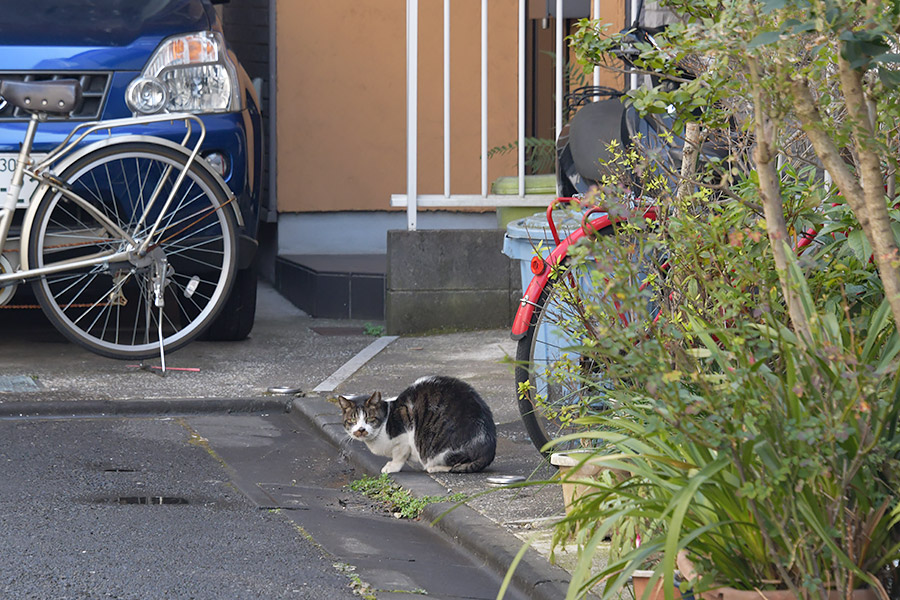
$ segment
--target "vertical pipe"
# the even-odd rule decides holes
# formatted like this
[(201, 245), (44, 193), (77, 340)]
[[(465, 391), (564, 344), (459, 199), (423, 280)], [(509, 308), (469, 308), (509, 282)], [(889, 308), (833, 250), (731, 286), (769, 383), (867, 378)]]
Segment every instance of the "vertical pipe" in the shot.
[(518, 27), (518, 138), (518, 196), (523, 198), (525, 191), (525, 54), (526, 0), (519, 0)]
[(445, 198), (450, 198), (450, 87), (450, 0), (444, 0), (444, 94), (444, 194)]
[(268, 25), (269, 29), (268, 48), (268, 74), (269, 78), (268, 85), (267, 129), (265, 132), (268, 136), (268, 179), (269, 185), (267, 203), (267, 222), (276, 222), (278, 205), (277, 182), (277, 165), (278, 143), (277, 129), (275, 125), (277, 117), (277, 83), (278, 79), (277, 70), (277, 27), (276, 23), (277, 5), (277, 0), (269, 0), (269, 8)]
[(417, 227), (417, 105), (418, 84), (417, 80), (418, 58), (418, 0), (407, 0), (407, 211), (408, 231), (415, 231)]
[(488, 0), (482, 0), (481, 29), (481, 160), (481, 193), (483, 197), (487, 197), (488, 189), (487, 145), (488, 135), (488, 33)]
[[(637, 26), (639, 23), (639, 16), (638, 12), (640, 7), (640, 0), (631, 0), (630, 7), (630, 17), (632, 22), (628, 27)], [(630, 75), (630, 89), (635, 89), (639, 86), (638, 80), (638, 76), (635, 72)]]
[(564, 77), (563, 36), (563, 25), (564, 21), (563, 12), (563, 0), (556, 0), (556, 16), (555, 21), (556, 49), (556, 79), (555, 118), (555, 140), (559, 137), (562, 127), (563, 101), (564, 90), (563, 85)]
[[(591, 19), (595, 20), (599, 19), (600, 11), (600, 0), (593, 0), (592, 2)], [(600, 87), (601, 70), (600, 66), (595, 66), (593, 70), (593, 76), (592, 80), (595, 87)], [(595, 96), (592, 101), (598, 101), (600, 97)]]

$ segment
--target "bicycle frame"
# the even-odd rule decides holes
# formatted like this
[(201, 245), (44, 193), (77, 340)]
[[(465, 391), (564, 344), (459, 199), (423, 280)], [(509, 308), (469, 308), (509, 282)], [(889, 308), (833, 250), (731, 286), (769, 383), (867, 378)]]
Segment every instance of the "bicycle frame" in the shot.
[[(37, 115), (33, 115), (27, 129), (12, 182), (0, 212), (0, 249), (6, 252), (6, 245), (19, 193), (26, 175), (41, 182), (31, 198), (41, 199), (48, 193), (59, 193), (91, 214), (112, 233), (128, 241), (128, 247), (119, 251), (110, 251), (72, 261), (62, 261), (56, 264), (39, 268), (30, 268), (22, 249), (27, 247), (28, 235), (39, 201), (30, 202), (23, 224), (23, 233), (19, 240), (20, 268), (10, 273), (0, 273), (0, 283), (20, 283), (54, 273), (100, 265), (134, 256), (141, 257), (147, 253), (161, 222), (162, 216), (174, 200), (176, 192), (197, 156), (206, 133), (204, 124), (197, 116), (189, 114), (163, 114), (106, 121), (82, 123), (73, 128), (69, 135), (46, 156), (32, 167), (31, 150), (38, 125), (42, 119)], [(65, 188), (63, 183), (56, 179), (51, 167), (63, 168), (82, 155), (101, 146), (105, 141), (99, 141), (75, 152), (78, 145), (92, 134), (107, 130), (111, 140), (119, 140), (112, 135), (112, 130), (124, 127), (183, 121), (187, 130), (180, 144), (153, 137), (154, 142), (184, 149), (188, 158), (185, 167), (180, 171), (157, 219), (144, 239), (140, 244), (79, 195)], [(172, 168), (170, 166), (144, 210), (145, 216), (157, 201), (162, 182), (170, 177)], [(199, 129), (195, 142), (189, 146), (188, 143), (194, 132), (193, 125)], [(146, 136), (122, 136), (123, 140), (140, 139)], [(137, 230), (144, 225), (144, 215), (134, 228)], [(223, 189), (228, 189), (221, 178), (216, 176)]]
[[(525, 336), (531, 323), (534, 310), (555, 268), (568, 256), (569, 248), (583, 238), (607, 227), (623, 219), (611, 220), (608, 214), (604, 214), (591, 221), (590, 217), (597, 211), (595, 207), (588, 210), (584, 216), (580, 227), (564, 239), (560, 239), (551, 213), (557, 204), (576, 202), (574, 198), (557, 198), (548, 206), (547, 215), (549, 227), (557, 245), (545, 260), (535, 257), (532, 261), (532, 270), (534, 274), (521, 300), (515, 316), (511, 330), (511, 338), (518, 341)], [(656, 209), (651, 207), (644, 212), (644, 218), (656, 219)]]

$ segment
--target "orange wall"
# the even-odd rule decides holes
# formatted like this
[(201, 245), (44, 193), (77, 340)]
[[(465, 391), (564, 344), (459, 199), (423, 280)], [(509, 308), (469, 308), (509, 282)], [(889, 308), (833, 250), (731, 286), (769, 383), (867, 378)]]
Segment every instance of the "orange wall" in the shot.
[[(625, 14), (626, 3), (622, 0), (601, 0), (599, 8), (599, 13), (590, 15), (592, 19), (599, 19), (612, 25), (608, 31), (613, 34), (625, 28)], [(624, 82), (624, 76), (608, 71), (601, 71), (600, 84), (611, 87), (621, 89)]]
[[(390, 194), (406, 192), (406, 83), (405, 0), (331, 0), (327, 2), (279, 0), (277, 7), (278, 209), (285, 212), (389, 209)], [(451, 58), (452, 130), (451, 183), (454, 193), (480, 192), (480, 0), (454, 0), (451, 13)], [(443, 2), (420, 0), (419, 193), (443, 193), (443, 125), (442, 54)], [(491, 0), (491, 59), (489, 69), (491, 79), (489, 147), (515, 140), (516, 73), (516, 0)], [(515, 170), (511, 157), (505, 165), (492, 158), (490, 178)]]
[[(406, 0), (277, 0), (277, 143), (278, 211), (283, 212), (389, 210), (391, 194), (406, 192)], [(480, 142), (480, 56), (481, 0), (453, 0), (451, 8), (451, 189), (453, 193), (481, 193)], [(443, 1), (420, 0), (419, 85), (419, 194), (443, 193)], [(516, 139), (517, 97), (517, 0), (491, 0), (489, 4), (489, 117), (488, 148), (507, 144)], [(489, 180), (516, 173), (515, 156), (509, 155), (489, 160)], [(603, 10), (616, 22), (624, 5), (621, 0), (603, 0)]]

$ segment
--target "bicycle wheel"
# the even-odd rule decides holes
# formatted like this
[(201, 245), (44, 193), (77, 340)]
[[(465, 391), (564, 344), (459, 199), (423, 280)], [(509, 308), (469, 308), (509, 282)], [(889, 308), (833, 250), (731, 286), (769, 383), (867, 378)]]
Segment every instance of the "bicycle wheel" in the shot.
[[(596, 351), (585, 352), (586, 346), (610, 339), (638, 341), (634, 332), (644, 332), (658, 312), (657, 288), (649, 284), (661, 264), (657, 251), (646, 248), (629, 234), (620, 233), (610, 246), (605, 241), (591, 252), (601, 252), (604, 257), (587, 255), (578, 260), (564, 258), (536, 302), (528, 330), (518, 343), (515, 372), (518, 408), (527, 431), (534, 445), (548, 459), (552, 452), (571, 450), (585, 445), (586, 441), (576, 437), (561, 443), (560, 438), (579, 433), (584, 428), (576, 419), (609, 410), (608, 397), (612, 379), (605, 372), (604, 362)], [(614, 225), (607, 225), (591, 235), (607, 237), (615, 234)], [(627, 307), (616, 298), (622, 291), (634, 296)]]
[(584, 408), (593, 405), (602, 410), (602, 398), (597, 395), (600, 380), (594, 364), (581, 354), (579, 336), (586, 317), (575, 300), (576, 290), (572, 288), (589, 277), (585, 265), (563, 266), (557, 278), (548, 282), (535, 306), (531, 324), (524, 337), (518, 341), (515, 373), (519, 411), (526, 429), (535, 447), (548, 458), (551, 452), (569, 450), (579, 446), (578, 442), (556, 443), (550, 448), (544, 448), (548, 443), (578, 431), (573, 419), (584, 414)]
[[(125, 359), (147, 358), (158, 355), (160, 335), (166, 352), (176, 350), (197, 337), (217, 316), (232, 287), (236, 266), (236, 228), (233, 211), (225, 206), (226, 196), (211, 174), (193, 164), (178, 187), (174, 189), (179, 173), (185, 169), (186, 157), (174, 149), (145, 142), (129, 142), (101, 148), (76, 161), (58, 177), (67, 187), (129, 235), (111, 233), (91, 211), (59, 193), (48, 193), (40, 201), (30, 233), (28, 253), (30, 267), (44, 267), (105, 252), (131, 249), (147, 239), (155, 222), (160, 224), (143, 257), (133, 253), (127, 259), (48, 275), (34, 282), (35, 294), (47, 317), (67, 338), (103, 356)], [(163, 207), (171, 194), (173, 199), (163, 215)]]

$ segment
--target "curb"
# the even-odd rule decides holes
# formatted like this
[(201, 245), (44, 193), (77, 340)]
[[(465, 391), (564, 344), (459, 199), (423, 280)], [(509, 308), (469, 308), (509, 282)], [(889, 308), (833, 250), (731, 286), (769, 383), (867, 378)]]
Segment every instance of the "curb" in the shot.
[(289, 399), (282, 397), (260, 397), (255, 398), (220, 399), (210, 398), (189, 399), (117, 400), (39, 401), (14, 401), (5, 403), (0, 399), (0, 418), (83, 417), (164, 415), (169, 414), (256, 412), (267, 411), (289, 412), (291, 403)]
[[(430, 504), (423, 513), (424, 518), (431, 521), (432, 525), (503, 578), (524, 544), (520, 539), (502, 529), (495, 523), (464, 503), (455, 507), (450, 503)], [(310, 422), (356, 466), (369, 474), (379, 474), (384, 460), (364, 450), (361, 444), (346, 445), (346, 438), (337, 407), (321, 397), (302, 397), (293, 401), (291, 410)], [(566, 597), (570, 575), (559, 567), (552, 565), (536, 551), (529, 549), (524, 554), (512, 576), (511, 584), (528, 597), (537, 600), (557, 600)], [(447, 495), (448, 491), (440, 484), (422, 472), (400, 472), (392, 475), (396, 482), (417, 496)]]

